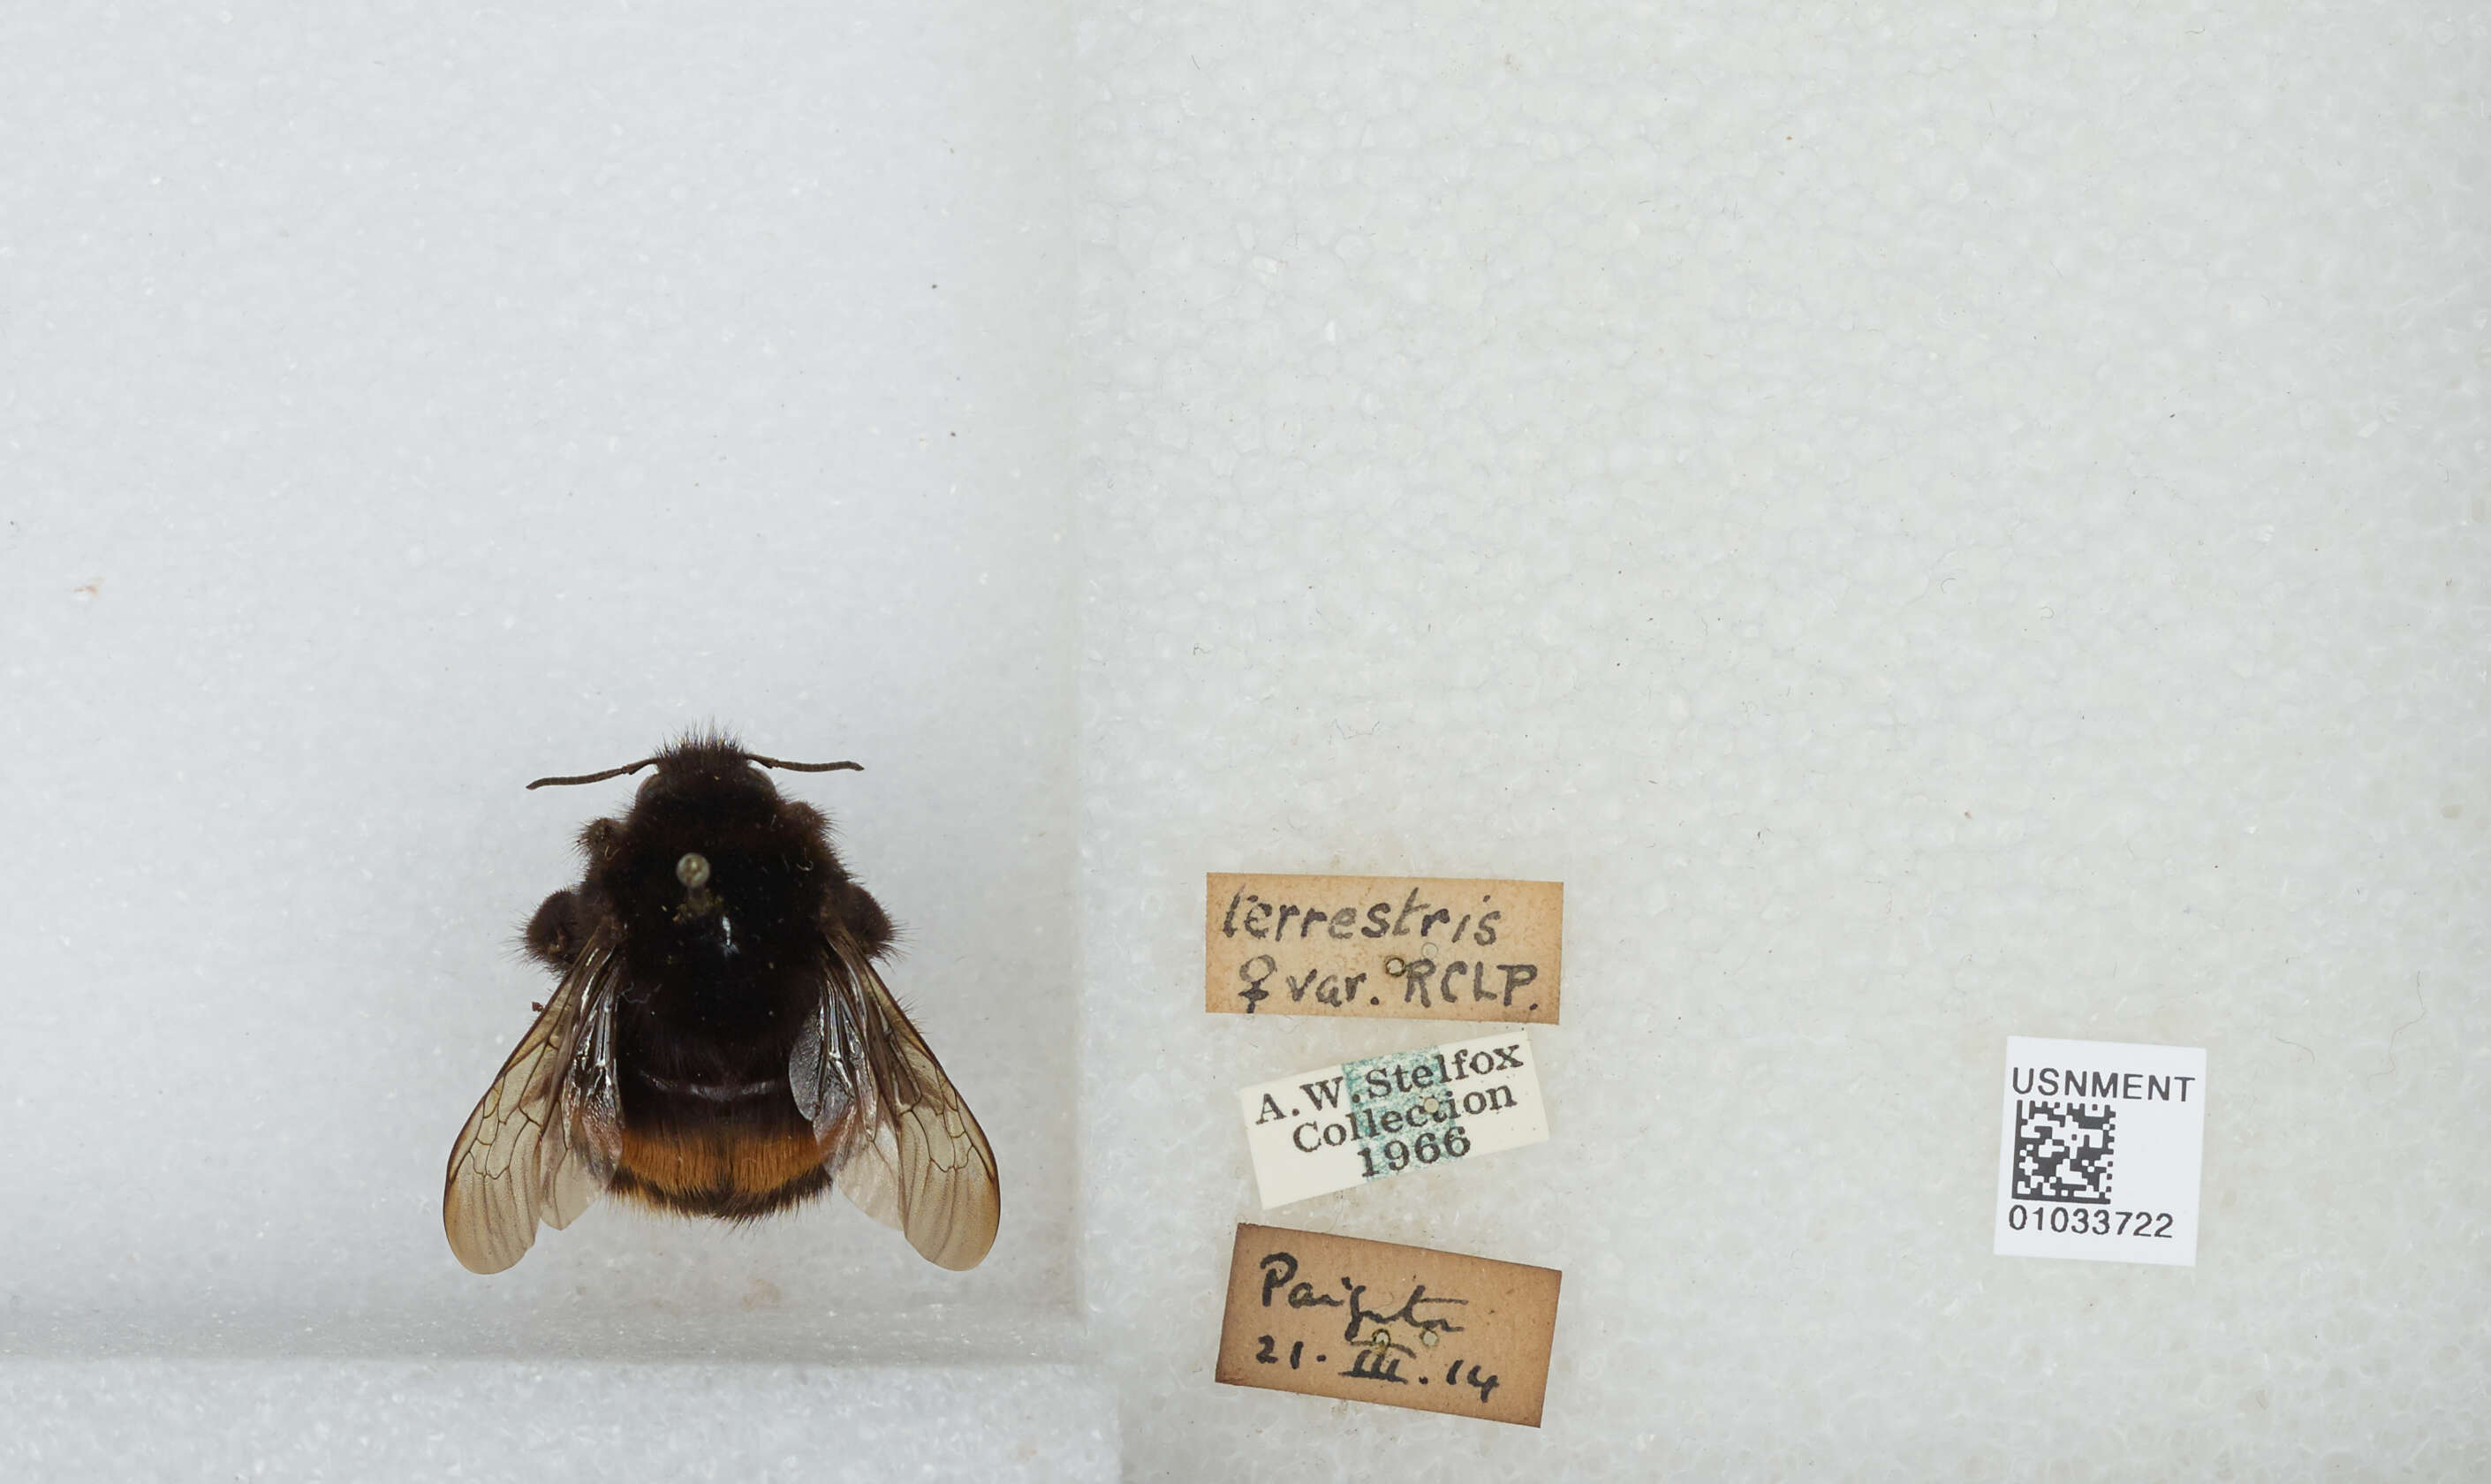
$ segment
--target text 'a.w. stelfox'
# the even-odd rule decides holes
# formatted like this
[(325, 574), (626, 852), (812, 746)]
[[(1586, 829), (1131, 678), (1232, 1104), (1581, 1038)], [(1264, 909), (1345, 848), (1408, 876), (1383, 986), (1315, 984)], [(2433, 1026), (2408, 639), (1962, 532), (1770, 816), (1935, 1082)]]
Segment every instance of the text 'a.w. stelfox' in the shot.
[(1547, 1138), (1546, 1119), (1527, 1031), (1509, 1030), (1493, 1037), (1378, 1056), (1241, 1090), (1241, 1109), (1260, 1190), (1266, 1208), (1392, 1175), (1521, 1147)]

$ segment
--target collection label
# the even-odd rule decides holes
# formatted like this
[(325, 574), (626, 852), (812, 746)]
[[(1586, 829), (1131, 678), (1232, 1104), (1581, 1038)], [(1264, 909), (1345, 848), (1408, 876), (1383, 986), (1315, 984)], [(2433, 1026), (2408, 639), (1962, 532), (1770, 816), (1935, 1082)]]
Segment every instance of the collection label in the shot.
[(1329, 1015), (1555, 1024), (1559, 1017), (1563, 885), (1549, 882), (1212, 873), (1207, 879), (1206, 1010), (1218, 1013)]
[(1262, 1205), (1272, 1208), (1412, 1170), (1458, 1162), (1547, 1140), (1549, 1131), (1527, 1030), (1516, 1029), (1476, 1039), (1364, 1059), (1244, 1089), (1238, 1093)]
[(2007, 1048), (1994, 1253), (2193, 1266), (2197, 1244), (2206, 1086), (2206, 1052), (2200, 1048), (2010, 1037)]
[(1535, 1427), (1541, 1421), (1561, 1277), (1557, 1270), (1383, 1242), (1242, 1224), (1237, 1229), (1216, 1372), (1219, 1382), (1451, 1413)]

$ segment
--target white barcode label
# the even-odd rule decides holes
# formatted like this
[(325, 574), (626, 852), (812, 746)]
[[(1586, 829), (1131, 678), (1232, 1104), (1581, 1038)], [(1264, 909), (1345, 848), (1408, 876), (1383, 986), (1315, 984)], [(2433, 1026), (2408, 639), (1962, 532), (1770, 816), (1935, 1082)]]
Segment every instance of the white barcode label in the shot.
[(2204, 1123), (2206, 1052), (2196, 1048), (2011, 1037), (2008, 1042), (1994, 1251), (1998, 1254), (2193, 1266), (2196, 1253)]

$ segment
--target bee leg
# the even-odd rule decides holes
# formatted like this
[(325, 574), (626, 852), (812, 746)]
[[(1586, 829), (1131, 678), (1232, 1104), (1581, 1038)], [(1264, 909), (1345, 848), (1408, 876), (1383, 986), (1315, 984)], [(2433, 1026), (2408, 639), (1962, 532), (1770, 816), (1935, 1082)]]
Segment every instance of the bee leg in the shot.
[(851, 881), (840, 884), (832, 893), (831, 911), (834, 917), (865, 951), (868, 958), (879, 957), (891, 946), (896, 936), (896, 930), (884, 909), (865, 889)]
[[(859, 945), (868, 959), (879, 957), (891, 947), (897, 935), (895, 926), (876, 899), (842, 870), (835, 867), (824, 908), (825, 925)], [(829, 829), (827, 820), (817, 809), (798, 800), (783, 804), (784, 815), (822, 846), (826, 855), (829, 851)]]
[(604, 863), (611, 858), (622, 830), (613, 819), (601, 818), (592, 822), (579, 832), (578, 843), (592, 869)]
[(524, 929), (524, 944), (528, 953), (559, 972), (568, 972), (580, 953), (587, 936), (587, 917), (580, 896), (575, 890), (561, 890), (546, 897)]

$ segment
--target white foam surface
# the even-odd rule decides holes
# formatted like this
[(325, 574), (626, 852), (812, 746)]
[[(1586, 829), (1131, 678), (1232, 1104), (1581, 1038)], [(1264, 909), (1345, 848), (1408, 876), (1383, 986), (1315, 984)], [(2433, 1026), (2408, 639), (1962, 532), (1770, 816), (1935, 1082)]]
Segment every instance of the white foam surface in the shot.
[[(774, 1477), (1327, 1477), (1416, 1459), (1448, 1477), (2473, 1477), (2491, 1471), (2482, 1346), (2491, 1094), (2482, 310), (2484, 26), (2434, 9), (1500, 5), (919, 5), (601, 11), (52, 10), (18, 19), (0, 76), (0, 1458), (48, 1476), (370, 1476), (638, 1471)], [(839, 1205), (738, 1233), (597, 1210), (491, 1281), (457, 1268), (436, 1223), (447, 1145), (545, 987), (509, 940), (628, 786), (522, 794), (528, 777), (611, 766), (713, 718), (775, 754), (857, 757), (867, 772), (793, 780), (911, 936), (894, 981), (984, 1121), (1006, 1173), (1006, 1236), (981, 1270), (948, 1275)], [(1232, 1223), (1258, 1216), (1233, 1090), (1443, 1033), (1200, 1012), (1200, 875), (1216, 869), (1497, 875), (1567, 882), (1566, 1023), (1537, 1032), (1550, 1143), (1290, 1208), (1290, 1223), (1564, 1268), (1547, 1424), (1538, 1432), (1215, 1386), (1209, 1378)], [(2199, 1265), (2171, 1270), (1991, 1257), (1997, 1071), (2009, 1033), (2206, 1046), (2211, 1063)]]
[(0, 1362), (0, 1408), (13, 1421), (0, 1441), (0, 1463), (14, 1477), (114, 1481), (323, 1477), (379, 1481), (454, 1478), (774, 1480), (872, 1484), (897, 1477), (949, 1480), (1108, 1481), (1117, 1477), (1117, 1422), (1113, 1397), (1101, 1378), (1070, 1366), (927, 1368), (367, 1361), (316, 1369), (279, 1362)]
[[(2485, 1472), (2486, 1168), (2485, 560), (2481, 20), (2428, 9), (1198, 4), (1086, 11), (1082, 39), (1083, 691), (1089, 1305), (1099, 1353), (1123, 1380), (1128, 1470), (1157, 1479), (1217, 1457), (1255, 1476), (1319, 1476), (1421, 1455), (1473, 1477), (2474, 1477)], [(1211, 1387), (1206, 1328), (1233, 1221), (1255, 1214), (1228, 1090), (1426, 1037), (1404, 1027), (1202, 1016), (1193, 999), (1203, 871), (1331, 869), (1566, 881), (1566, 1023), (1537, 1032), (1553, 1140), (1470, 1171), (1422, 1174), (1291, 1208), (1292, 1224), (1559, 1266), (1567, 1273), (1545, 1428), (1538, 1433)], [(2188, 1271), (1991, 1257), (1999, 1066), (2009, 1033), (2208, 1047), (2204, 1243)]]

